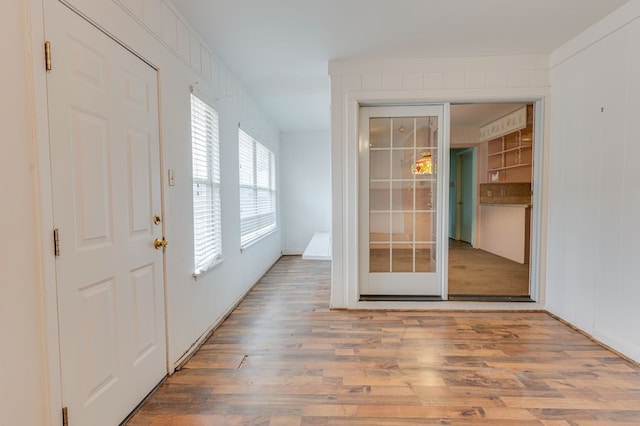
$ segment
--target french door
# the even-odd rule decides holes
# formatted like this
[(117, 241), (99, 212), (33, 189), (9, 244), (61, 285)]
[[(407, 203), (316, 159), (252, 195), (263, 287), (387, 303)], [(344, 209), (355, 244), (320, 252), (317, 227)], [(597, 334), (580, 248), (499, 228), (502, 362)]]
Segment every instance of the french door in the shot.
[(359, 147), (359, 257), (360, 295), (395, 296), (443, 296), (444, 252), (446, 245), (443, 223), (444, 171), (443, 127), (444, 105), (430, 106), (392, 107), (368, 107), (360, 109)]

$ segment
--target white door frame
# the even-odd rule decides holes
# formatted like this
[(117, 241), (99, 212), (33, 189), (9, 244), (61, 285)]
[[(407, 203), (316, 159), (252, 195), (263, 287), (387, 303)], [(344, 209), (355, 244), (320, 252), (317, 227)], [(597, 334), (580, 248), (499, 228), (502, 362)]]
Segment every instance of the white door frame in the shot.
[[(340, 162), (332, 164), (341, 168), (341, 189), (343, 197), (342, 226), (342, 240), (335, 239), (334, 255), (341, 255), (341, 264), (337, 270), (341, 272), (341, 282), (336, 285), (332, 282), (332, 303), (343, 300), (346, 309), (423, 309), (527, 310), (544, 308), (544, 272), (546, 265), (541, 254), (544, 235), (543, 177), (543, 171), (545, 167), (545, 144), (548, 139), (548, 111), (545, 107), (545, 101), (549, 95), (548, 89), (488, 89), (472, 95), (464, 89), (437, 90), (432, 92), (418, 91), (351, 91), (346, 96), (346, 102), (343, 107), (346, 120), (343, 144), (340, 148), (332, 144), (332, 154), (340, 154)], [(530, 293), (533, 303), (486, 302), (470, 302), (450, 301), (446, 299), (448, 278), (446, 268), (443, 272), (443, 302), (400, 302), (360, 301), (359, 278), (358, 204), (358, 128), (360, 107), (410, 105), (465, 103), (490, 103), (510, 102), (533, 103), (536, 116), (535, 133), (536, 148), (534, 162), (530, 278)], [(450, 129), (448, 125), (443, 130), (447, 148), (443, 165), (446, 169), (445, 177), (449, 174), (449, 153)], [(449, 108), (445, 107), (445, 123), (449, 123)], [(448, 207), (448, 193), (444, 203)], [(445, 265), (449, 262), (445, 252)]]
[[(44, 326), (43, 335), (45, 342), (43, 353), (46, 367), (47, 418), (51, 426), (62, 426), (62, 398), (59, 331), (57, 309), (57, 288), (55, 258), (53, 254), (53, 234), (54, 222), (49, 143), (50, 138), (47, 96), (47, 73), (45, 69), (43, 44), (46, 39), (45, 32), (46, 9), (51, 3), (59, 0), (27, 0), (24, 5), (30, 21), (29, 33), (30, 39), (33, 92), (26, 95), (31, 97), (33, 116), (32, 126), (36, 146), (38, 197), (37, 203), (40, 239), (39, 251), (42, 294), (41, 302), (43, 309), (42, 321)], [(159, 67), (151, 60), (127, 46), (118, 38), (72, 7), (73, 10), (157, 71)], [(164, 200), (165, 183), (162, 178), (160, 183), (161, 207), (164, 216), (165, 205)], [(159, 140), (160, 152), (160, 166), (162, 171), (162, 119), (160, 116), (160, 136)], [(167, 301), (166, 278), (165, 273), (165, 310)], [(160, 86), (158, 88), (159, 102), (161, 102)], [(66, 0), (60, 0), (61, 3), (67, 4)], [(165, 225), (163, 220), (163, 235)], [(167, 364), (167, 371), (171, 368)]]

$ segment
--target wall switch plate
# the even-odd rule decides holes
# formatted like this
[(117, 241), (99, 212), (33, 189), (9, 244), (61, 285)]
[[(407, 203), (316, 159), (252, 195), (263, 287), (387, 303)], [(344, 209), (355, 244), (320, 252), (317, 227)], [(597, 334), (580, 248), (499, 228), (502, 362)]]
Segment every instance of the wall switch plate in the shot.
[(168, 169), (168, 185), (171, 186), (175, 186), (175, 174), (173, 169)]

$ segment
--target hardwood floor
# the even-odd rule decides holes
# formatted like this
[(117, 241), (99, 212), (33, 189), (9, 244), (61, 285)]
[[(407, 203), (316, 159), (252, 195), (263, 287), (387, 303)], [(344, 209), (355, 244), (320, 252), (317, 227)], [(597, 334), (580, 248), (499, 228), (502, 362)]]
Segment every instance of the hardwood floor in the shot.
[(180, 372), (167, 379), (127, 424), (131, 426), (271, 425), (402, 425), (435, 424), (586, 426), (591, 425), (640, 425), (640, 369), (544, 313), (397, 311), (332, 311), (328, 310), (330, 262), (302, 260), (288, 255), (280, 260)]

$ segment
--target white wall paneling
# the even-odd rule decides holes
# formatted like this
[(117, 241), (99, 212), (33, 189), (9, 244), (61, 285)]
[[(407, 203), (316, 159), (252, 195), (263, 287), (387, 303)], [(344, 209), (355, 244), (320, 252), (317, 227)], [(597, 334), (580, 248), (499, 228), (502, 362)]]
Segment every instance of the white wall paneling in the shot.
[(638, 143), (640, 135), (636, 117), (640, 116), (640, 51), (635, 47), (640, 35), (640, 1), (631, 1), (607, 18), (563, 46), (551, 55), (552, 107), (549, 173), (550, 177), (547, 287), (548, 310), (568, 321), (633, 359), (640, 360), (640, 335), (636, 327), (640, 321), (637, 253), (640, 230), (637, 219), (640, 214), (640, 199), (637, 188), (640, 183), (640, 173), (636, 164), (640, 154)]

